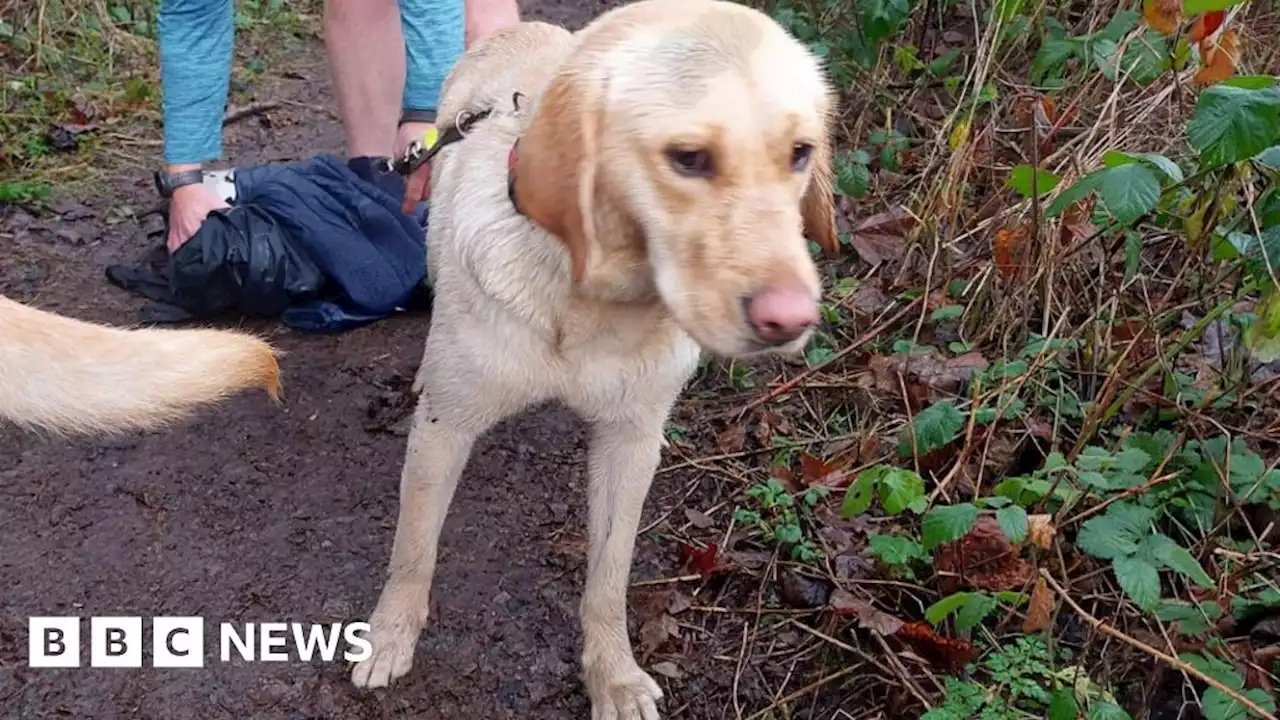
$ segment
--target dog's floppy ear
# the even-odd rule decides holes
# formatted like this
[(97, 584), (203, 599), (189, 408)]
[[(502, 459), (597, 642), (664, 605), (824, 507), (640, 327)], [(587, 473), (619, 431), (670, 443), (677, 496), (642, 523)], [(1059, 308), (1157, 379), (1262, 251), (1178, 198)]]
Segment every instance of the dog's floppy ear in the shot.
[(810, 181), (801, 202), (801, 211), (805, 235), (822, 248), (827, 255), (833, 256), (839, 253), (839, 243), (835, 221), (834, 179), (831, 139), (832, 121), (825, 119), (823, 135), (815, 145), (812, 157), (812, 169)]
[(599, 154), (601, 94), (593, 82), (571, 71), (564, 71), (555, 77), (541, 96), (529, 129), (519, 141), (514, 172), (514, 194), (520, 211), (541, 227), (560, 238), (567, 246), (570, 256), (574, 283), (582, 283), (597, 246), (594, 217), (595, 178)]
[(829, 256), (835, 256), (840, 249), (835, 220), (834, 183), (833, 178), (832, 155), (829, 142), (825, 139), (815, 145), (812, 161), (812, 171), (809, 183), (801, 202), (801, 210), (805, 235), (819, 246)]

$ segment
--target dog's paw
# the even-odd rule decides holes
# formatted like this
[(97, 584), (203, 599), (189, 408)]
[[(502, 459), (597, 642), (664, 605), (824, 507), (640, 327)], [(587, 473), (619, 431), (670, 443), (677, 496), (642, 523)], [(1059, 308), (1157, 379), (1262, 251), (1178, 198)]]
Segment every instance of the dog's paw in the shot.
[(585, 668), (586, 685), (592, 708), (592, 720), (660, 720), (656, 702), (662, 699), (663, 693), (655, 681), (637, 665), (633, 659), (629, 657), (615, 662), (596, 662)]
[(408, 616), (388, 617), (383, 613), (376, 611), (370, 621), (371, 628), (368, 639), (372, 647), (369, 656), (355, 664), (352, 673), (352, 682), (356, 687), (365, 688), (383, 687), (406, 674), (411, 668), (418, 635), (420, 630), (419, 625)]

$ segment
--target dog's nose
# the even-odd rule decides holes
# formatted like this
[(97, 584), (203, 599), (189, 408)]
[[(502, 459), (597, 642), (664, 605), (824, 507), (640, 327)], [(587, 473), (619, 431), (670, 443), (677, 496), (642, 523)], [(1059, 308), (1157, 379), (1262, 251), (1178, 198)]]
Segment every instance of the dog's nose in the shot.
[(770, 345), (781, 345), (797, 339), (807, 330), (818, 324), (818, 306), (809, 290), (801, 285), (769, 287), (744, 299), (745, 312), (749, 323), (759, 340)]

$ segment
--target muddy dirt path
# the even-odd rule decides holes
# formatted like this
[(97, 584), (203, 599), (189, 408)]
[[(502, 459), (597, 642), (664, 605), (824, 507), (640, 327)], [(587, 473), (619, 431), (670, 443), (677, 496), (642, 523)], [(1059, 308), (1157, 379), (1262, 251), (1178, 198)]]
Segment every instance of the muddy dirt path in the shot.
[[(553, 407), (517, 418), (494, 430), (477, 448), (446, 525), (429, 629), (422, 636), (414, 670), (390, 691), (355, 693), (343, 662), (210, 663), (203, 669), (97, 669), (37, 670), (26, 668), (27, 617), (34, 615), (199, 615), (209, 623), (277, 621), (324, 622), (366, 620), (378, 597), (392, 540), (404, 438), (395, 421), (409, 410), (403, 396), (421, 355), (428, 320), (422, 316), (395, 319), (334, 337), (299, 335), (271, 323), (255, 324), (285, 350), (286, 407), (274, 407), (260, 393), (242, 396), (171, 431), (106, 440), (61, 441), (0, 429), (0, 715), (9, 718), (384, 718), (584, 718), (590, 715), (576, 672), (580, 636), (575, 611), (583, 579), (584, 432), (574, 417)], [(132, 221), (109, 224), (120, 205), (146, 206), (155, 200), (146, 175), (131, 171), (86, 204), (62, 205), (56, 218), (11, 215), (0, 219), (18, 240), (0, 269), (0, 293), (72, 316), (117, 324), (133, 323), (141, 302), (105, 282), (103, 267), (136, 257), (147, 246)], [(297, 100), (275, 113), (271, 129), (245, 122), (228, 132), (228, 159), (236, 164), (287, 160), (317, 152), (340, 152), (340, 128), (319, 108), (334, 107), (318, 42), (300, 64), (309, 70), (263, 85), (258, 100)], [(525, 16), (575, 26), (607, 8), (607, 2), (525, 2)], [(634, 578), (672, 572), (673, 559), (641, 538)], [(646, 516), (653, 517), (672, 480), (662, 478)], [(87, 619), (81, 651), (88, 657)], [(667, 711), (687, 703), (674, 696)]]

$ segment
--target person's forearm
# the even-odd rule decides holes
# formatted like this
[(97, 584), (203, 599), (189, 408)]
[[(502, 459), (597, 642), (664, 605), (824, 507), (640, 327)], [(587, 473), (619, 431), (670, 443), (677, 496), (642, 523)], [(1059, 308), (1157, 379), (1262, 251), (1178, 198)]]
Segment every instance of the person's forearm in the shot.
[(406, 77), (402, 104), (405, 109), (433, 111), (437, 109), (441, 84), (465, 49), (464, 0), (400, 0), (400, 11), (406, 50)]
[(466, 46), (469, 48), (498, 29), (519, 23), (520, 18), (517, 0), (466, 0), (465, 18), (466, 26)]
[(161, 71), (164, 133), (164, 161), (171, 166), (188, 166), (219, 158), (222, 150), (222, 120), (226, 106), (234, 42), (234, 15), (232, 0), (162, 0), (157, 22), (157, 29)]

